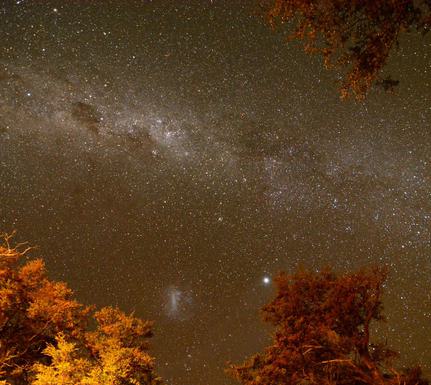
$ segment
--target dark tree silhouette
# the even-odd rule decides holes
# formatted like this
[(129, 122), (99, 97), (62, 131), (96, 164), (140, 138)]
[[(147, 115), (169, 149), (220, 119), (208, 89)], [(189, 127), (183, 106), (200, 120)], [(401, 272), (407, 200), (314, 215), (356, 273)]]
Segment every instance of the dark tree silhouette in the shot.
[(330, 272), (319, 273), (301, 272), (294, 275), (280, 274), (276, 280), (277, 292), (275, 299), (263, 308), (264, 320), (273, 324), (275, 328), (272, 345), (267, 348), (263, 354), (257, 354), (242, 365), (231, 365), (227, 371), (243, 385), (280, 385), (284, 384), (309, 385), (429, 385), (428, 381), (422, 378), (419, 367), (400, 373), (393, 368), (392, 363), (397, 354), (384, 344), (373, 343), (370, 338), (370, 322), (383, 320), (381, 299), (383, 283), (386, 277), (385, 269), (376, 268), (338, 276)]
[(400, 35), (406, 32), (415, 31), (425, 34), (431, 27), (431, 2), (427, 0), (264, 0), (263, 4), (268, 21), (274, 27), (279, 23), (287, 22), (296, 25), (289, 38), (303, 40), (305, 52), (323, 54), (325, 66), (329, 68), (339, 67), (345, 71), (345, 76), (340, 87), (341, 96), (345, 98), (352, 94), (359, 99), (364, 97), (374, 82), (387, 90), (392, 89), (397, 83), (389, 77), (381, 79), (381, 71), (385, 64), (392, 49), (398, 45)]

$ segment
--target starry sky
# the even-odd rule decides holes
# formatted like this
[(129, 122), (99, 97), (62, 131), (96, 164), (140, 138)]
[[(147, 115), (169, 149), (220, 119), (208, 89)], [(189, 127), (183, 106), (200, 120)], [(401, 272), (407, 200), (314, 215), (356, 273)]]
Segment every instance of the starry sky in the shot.
[(169, 385), (210, 385), (233, 384), (223, 372), (226, 361), (239, 362), (268, 345), (270, 330), (259, 320), (259, 308), (273, 296), (272, 280), (278, 271), (294, 272), (300, 266), (318, 271), (327, 265), (341, 272), (379, 262), (389, 266), (390, 274), (385, 293), (385, 307), (388, 323), (375, 332), (402, 353), (402, 364), (419, 363), (431, 372), (431, 165), (431, 37), (405, 36), (385, 70), (402, 83), (393, 95), (374, 90), (364, 102), (340, 101), (336, 86), (340, 74), (323, 70), (320, 58), (305, 55), (297, 43), (285, 44), (286, 30), (272, 31), (256, 14), (256, 1), (207, 0), (191, 1), (56, 1), (4, 0), (0, 7), (0, 231), (17, 230), (16, 240), (39, 246), (34, 254), (44, 257), (52, 278), (67, 281), (82, 302), (115, 306), (156, 322), (152, 348), (159, 372)]

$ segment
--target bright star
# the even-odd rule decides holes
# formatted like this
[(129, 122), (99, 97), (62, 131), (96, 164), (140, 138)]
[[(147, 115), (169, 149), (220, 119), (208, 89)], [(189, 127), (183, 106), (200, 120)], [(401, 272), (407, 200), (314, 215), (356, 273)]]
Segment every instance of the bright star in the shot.
[(265, 275), (262, 279), (263, 284), (265, 285), (269, 285), (271, 282), (271, 281), (270, 277), (266, 276)]

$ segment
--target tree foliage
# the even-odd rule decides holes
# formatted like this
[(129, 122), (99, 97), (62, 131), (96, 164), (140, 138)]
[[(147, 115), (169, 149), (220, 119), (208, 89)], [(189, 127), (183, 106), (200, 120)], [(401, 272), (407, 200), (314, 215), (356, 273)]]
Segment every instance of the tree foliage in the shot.
[(73, 292), (65, 283), (52, 281), (47, 277), (44, 264), (40, 259), (23, 262), (24, 256), (30, 250), (22, 245), (11, 247), (9, 241), (11, 236), (4, 236), (4, 242), (0, 246), (0, 385), (90, 385), (94, 384), (119, 385), (155, 385), (161, 383), (160, 379), (154, 372), (154, 360), (148, 353), (148, 338), (152, 336), (152, 323), (126, 314), (115, 308), (107, 307), (96, 312), (73, 299)]
[(284, 23), (288, 22), (296, 25), (289, 38), (303, 41), (306, 52), (322, 54), (326, 68), (338, 67), (345, 70), (345, 75), (340, 88), (340, 93), (343, 98), (353, 95), (359, 99), (364, 97), (374, 82), (380, 85), (385, 89), (392, 89), (398, 82), (390, 78), (381, 79), (381, 71), (385, 64), (392, 49), (398, 46), (400, 35), (405, 32), (416, 31), (425, 34), (431, 27), (431, 2), (427, 0), (265, 0), (264, 4), (268, 21), (273, 27), (279, 22)]
[(257, 354), (242, 365), (231, 365), (227, 371), (243, 385), (279, 385), (283, 384), (312, 385), (430, 385), (421, 375), (420, 368), (416, 368), (400, 373), (393, 368), (392, 363), (397, 354), (384, 344), (372, 342), (370, 338), (370, 327), (371, 321), (383, 321), (381, 295), (386, 273), (382, 268), (338, 276), (331, 272), (317, 273), (301, 272), (294, 275), (280, 274), (276, 280), (277, 292), (275, 299), (263, 308), (264, 320), (271, 323), (275, 328), (272, 345), (267, 348), (263, 354)]

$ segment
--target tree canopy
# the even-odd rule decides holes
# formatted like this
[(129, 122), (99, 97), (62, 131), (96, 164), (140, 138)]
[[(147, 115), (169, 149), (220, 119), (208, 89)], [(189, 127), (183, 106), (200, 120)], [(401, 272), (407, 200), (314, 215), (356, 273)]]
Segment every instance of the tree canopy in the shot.
[(154, 371), (154, 360), (148, 353), (148, 338), (152, 336), (152, 323), (126, 314), (115, 308), (105, 307), (98, 311), (83, 305), (73, 299), (73, 292), (65, 283), (52, 281), (47, 276), (43, 261), (39, 259), (23, 261), (29, 249), (22, 245), (12, 247), (9, 242), (11, 236), (5, 236), (3, 244), (0, 244), (0, 385), (9, 385), (159, 385), (161, 381)]
[[(154, 368), (154, 359), (148, 353), (149, 339), (152, 335), (152, 323), (124, 313), (116, 308), (106, 307), (96, 312), (93, 307), (84, 306), (74, 299), (72, 290), (64, 283), (49, 280), (41, 259), (28, 260), (25, 255), (31, 250), (24, 245), (10, 246), (10, 236), (6, 236), (0, 246), (0, 385), (158, 385), (162, 383)], [(385, 344), (371, 339), (370, 326), (373, 321), (383, 321), (382, 290), (387, 274), (384, 269), (377, 268), (341, 275), (328, 271), (322, 273), (302, 272), (291, 275), (282, 273), (276, 278), (277, 292), (275, 298), (263, 308), (264, 319), (275, 327), (272, 344), (262, 353), (254, 356), (243, 364), (230, 366), (228, 372), (243, 385), (431, 385), (422, 375), (419, 367), (402, 371), (396, 370), (393, 364), (397, 354)]]
[(382, 79), (381, 72), (388, 59), (390, 52), (398, 45), (401, 34), (406, 32), (415, 31), (425, 34), (431, 27), (431, 2), (427, 0), (265, 0), (264, 4), (266, 16), (270, 24), (274, 27), (278, 24), (288, 23), (294, 25), (293, 31), (288, 38), (302, 40), (306, 52), (321, 54), (324, 59), (324, 63), (327, 68), (338, 68), (344, 70), (345, 74), (340, 87), (340, 93), (343, 98), (353, 95), (359, 99), (364, 97), (373, 84), (380, 84), (385, 90), (392, 89), (399, 82), (388, 77)]
[(400, 372), (394, 369), (392, 363), (397, 354), (382, 343), (372, 341), (370, 337), (370, 325), (372, 321), (382, 321), (382, 286), (386, 276), (385, 269), (378, 268), (344, 275), (337, 275), (329, 271), (321, 273), (302, 272), (292, 275), (280, 274), (276, 280), (277, 290), (276, 297), (263, 308), (264, 320), (271, 323), (275, 328), (272, 345), (266, 348), (264, 353), (255, 355), (242, 365), (231, 365), (227, 371), (243, 385), (279, 385), (283, 384), (324, 385), (429, 385), (428, 381), (423, 378), (419, 367)]

